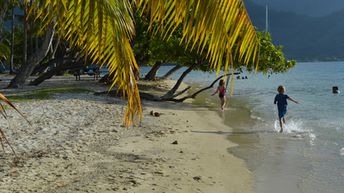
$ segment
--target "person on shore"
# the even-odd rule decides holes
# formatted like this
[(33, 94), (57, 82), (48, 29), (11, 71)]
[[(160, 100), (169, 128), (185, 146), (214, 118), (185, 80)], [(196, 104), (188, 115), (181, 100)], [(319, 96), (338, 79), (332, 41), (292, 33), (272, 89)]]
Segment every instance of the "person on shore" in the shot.
[(221, 105), (220, 107), (223, 112), (224, 109), (226, 100), (225, 97), (226, 89), (224, 84), (224, 80), (222, 78), (219, 83), (219, 86), (218, 86), (216, 91), (212, 94), (212, 96), (216, 94), (217, 93), (219, 93), (219, 97), (220, 99)]
[[(298, 104), (298, 101), (295, 100), (288, 96), (289, 95), (284, 94), (286, 90), (284, 86), (280, 85), (277, 89), (278, 93), (275, 97), (274, 102), (274, 104), (277, 104), (278, 110), (278, 114), (280, 126), (280, 133), (282, 133), (283, 132), (283, 123), (285, 124), (286, 124), (285, 117), (285, 116), (287, 112), (287, 99), (297, 104)], [(283, 122), (282, 124), (282, 120)]]

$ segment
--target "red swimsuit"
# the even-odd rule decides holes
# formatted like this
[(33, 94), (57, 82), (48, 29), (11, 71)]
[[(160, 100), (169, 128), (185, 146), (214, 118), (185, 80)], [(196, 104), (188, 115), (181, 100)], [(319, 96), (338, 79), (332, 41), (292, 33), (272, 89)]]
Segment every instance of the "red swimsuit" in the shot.
[(226, 90), (224, 86), (218, 88), (219, 92), (219, 97), (222, 98), (224, 97)]

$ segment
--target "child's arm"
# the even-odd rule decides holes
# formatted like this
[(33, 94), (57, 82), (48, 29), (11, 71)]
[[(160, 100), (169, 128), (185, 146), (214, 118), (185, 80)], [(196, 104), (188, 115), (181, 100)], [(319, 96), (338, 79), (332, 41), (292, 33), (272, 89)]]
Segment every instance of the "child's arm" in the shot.
[(288, 97), (288, 101), (289, 100), (297, 104), (299, 103), (299, 102), (295, 100), (290, 97)]
[(216, 94), (217, 92), (218, 94), (219, 88), (215, 89), (217, 90), (212, 94), (212, 96)]

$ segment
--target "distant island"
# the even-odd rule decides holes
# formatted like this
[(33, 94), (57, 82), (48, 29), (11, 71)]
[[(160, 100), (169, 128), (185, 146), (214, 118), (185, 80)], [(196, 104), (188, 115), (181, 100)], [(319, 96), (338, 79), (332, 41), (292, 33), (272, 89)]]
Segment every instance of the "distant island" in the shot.
[[(321, 17), (312, 17), (291, 12), (276, 11), (270, 8), (269, 15), (269, 27), (274, 43), (279, 44), (284, 46), (284, 52), (288, 58), (296, 59), (299, 61), (333, 61), (344, 60), (344, 26), (341, 21), (336, 18), (344, 18), (344, 9), (340, 11)], [(245, 1), (249, 13), (253, 23), (259, 30), (263, 31), (265, 28), (265, 7), (254, 3), (251, 1)]]

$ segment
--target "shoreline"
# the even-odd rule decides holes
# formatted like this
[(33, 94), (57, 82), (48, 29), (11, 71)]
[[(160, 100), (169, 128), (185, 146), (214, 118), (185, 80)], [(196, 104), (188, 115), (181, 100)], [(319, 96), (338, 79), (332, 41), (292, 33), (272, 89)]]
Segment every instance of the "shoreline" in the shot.
[[(164, 114), (173, 114), (169, 119), (176, 128), (182, 129), (182, 131), (170, 136), (158, 142), (160, 147), (165, 150), (164, 155), (168, 160), (166, 163), (171, 163), (178, 166), (183, 166), (182, 168), (178, 167), (166, 175), (181, 182), (181, 187), (173, 190), (174, 191), (161, 189), (159, 192), (217, 192), (221, 193), (240, 192), (244, 193), (253, 192), (253, 177), (250, 171), (248, 170), (244, 161), (229, 153), (227, 149), (238, 145), (228, 141), (226, 133), (231, 132), (231, 128), (223, 124), (216, 112), (208, 110), (204, 108), (191, 107), (191, 109), (185, 110), (181, 110), (182, 106), (177, 110), (158, 109)], [(172, 145), (168, 143), (174, 141), (178, 141), (178, 145)], [(167, 179), (164, 183), (169, 184), (171, 179)], [(139, 192), (146, 192), (139, 189)]]
[[(17, 102), (16, 106), (24, 113), (31, 122), (30, 126), (12, 110), (7, 111), (10, 116), (10, 125), (4, 120), (0, 120), (3, 130), (16, 152), (19, 159), (14, 164), (13, 157), (8, 148), (0, 154), (0, 184), (3, 193), (22, 192), (50, 192), (54, 193), (71, 192), (100, 192), (104, 193), (111, 192), (210, 192), (228, 193), (233, 192), (252, 193), (254, 184), (253, 175), (247, 168), (244, 161), (228, 153), (227, 149), (237, 145), (227, 140), (225, 133), (232, 131), (229, 127), (223, 124), (216, 112), (201, 108), (193, 107), (189, 104), (159, 103), (143, 101), (144, 117), (141, 127), (127, 129), (119, 126), (121, 122), (122, 102), (118, 99), (101, 96), (95, 96), (90, 93), (58, 93), (52, 99), (44, 100)], [(151, 111), (162, 113), (160, 117), (149, 116)]]

